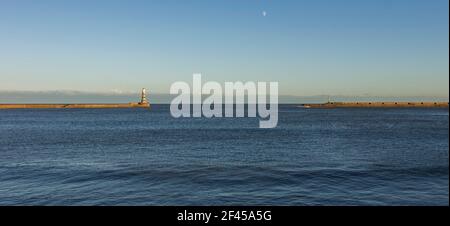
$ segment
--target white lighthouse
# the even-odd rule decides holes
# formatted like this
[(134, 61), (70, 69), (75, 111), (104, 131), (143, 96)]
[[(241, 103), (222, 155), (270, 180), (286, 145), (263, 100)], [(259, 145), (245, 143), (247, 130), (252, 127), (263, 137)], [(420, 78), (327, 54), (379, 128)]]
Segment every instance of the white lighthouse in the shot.
[(142, 87), (141, 98), (140, 104), (148, 104), (148, 102), (146, 98), (146, 90), (147, 89), (143, 88)]

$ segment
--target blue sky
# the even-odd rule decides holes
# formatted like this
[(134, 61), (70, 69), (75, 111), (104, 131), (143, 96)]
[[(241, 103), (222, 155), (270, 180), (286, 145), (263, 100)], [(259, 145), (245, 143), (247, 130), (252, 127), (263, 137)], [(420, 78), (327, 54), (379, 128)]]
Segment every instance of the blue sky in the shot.
[(135, 91), (146, 86), (152, 93), (167, 93), (173, 81), (192, 81), (192, 73), (203, 73), (203, 80), (228, 81), (279, 81), (280, 94), (286, 95), (415, 96), (448, 97), (449, 83), (449, 0), (341, 0), (290, 1), (258, 0), (163, 1), (87, 0), (72, 1), (64, 0), (0, 0), (0, 90), (71, 90), (109, 92), (122, 91)]

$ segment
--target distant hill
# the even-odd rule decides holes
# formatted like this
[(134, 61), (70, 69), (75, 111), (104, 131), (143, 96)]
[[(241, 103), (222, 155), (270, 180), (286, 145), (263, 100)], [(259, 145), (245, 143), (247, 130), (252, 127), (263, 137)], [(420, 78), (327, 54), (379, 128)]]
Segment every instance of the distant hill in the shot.
[[(111, 92), (103, 92), (103, 93), (75, 91), (0, 91), (0, 103), (119, 103), (138, 102), (140, 99), (140, 91), (123, 93)], [(448, 102), (449, 98), (445, 97), (387, 97), (365, 96), (347, 96), (337, 95), (335, 96), (330, 96), (330, 101), (341, 102), (348, 102), (357, 101), (361, 102), (368, 101), (431, 101)], [(279, 98), (279, 103), (323, 103), (328, 101), (329, 95), (300, 96), (280, 95)], [(153, 104), (159, 104), (169, 103), (176, 96), (174, 95), (157, 93), (150, 93), (148, 95), (149, 101)]]

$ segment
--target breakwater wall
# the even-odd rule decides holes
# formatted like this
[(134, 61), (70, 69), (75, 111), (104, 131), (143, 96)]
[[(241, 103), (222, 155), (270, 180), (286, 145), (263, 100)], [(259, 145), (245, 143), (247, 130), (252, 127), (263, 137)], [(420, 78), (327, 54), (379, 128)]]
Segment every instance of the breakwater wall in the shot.
[(0, 104), (0, 109), (52, 109), (56, 108), (58, 109), (65, 108), (74, 109), (79, 108), (83, 109), (92, 108), (149, 108), (151, 104), (147, 103), (120, 103), (116, 104)]
[(449, 102), (326, 102), (328, 103), (316, 104), (304, 104), (300, 107), (309, 108), (449, 108)]

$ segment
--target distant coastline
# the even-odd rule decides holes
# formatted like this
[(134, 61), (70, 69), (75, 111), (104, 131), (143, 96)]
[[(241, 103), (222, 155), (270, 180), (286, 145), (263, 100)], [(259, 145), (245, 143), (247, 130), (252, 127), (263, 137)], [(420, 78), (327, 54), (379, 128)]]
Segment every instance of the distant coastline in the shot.
[[(138, 94), (138, 92), (96, 92), (74, 91), (0, 91), (0, 104), (39, 104), (43, 103), (56, 104), (64, 103), (71, 104), (90, 104), (103, 103), (108, 104), (132, 102)], [(279, 104), (302, 104), (325, 103), (329, 101), (336, 102), (448, 102), (450, 97), (444, 96), (376, 96), (362, 95), (358, 96), (340, 95), (319, 95), (299, 96), (279, 94)], [(151, 93), (150, 97), (152, 104), (169, 104), (175, 96), (163, 93)]]
[[(149, 108), (151, 104), (147, 101), (146, 94), (146, 90), (144, 87), (141, 91), (141, 96), (139, 102), (119, 103), (0, 103), (0, 109), (36, 109), (59, 108)], [(45, 101), (40, 100), (43, 102)]]

